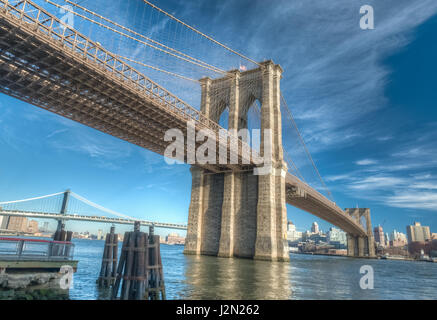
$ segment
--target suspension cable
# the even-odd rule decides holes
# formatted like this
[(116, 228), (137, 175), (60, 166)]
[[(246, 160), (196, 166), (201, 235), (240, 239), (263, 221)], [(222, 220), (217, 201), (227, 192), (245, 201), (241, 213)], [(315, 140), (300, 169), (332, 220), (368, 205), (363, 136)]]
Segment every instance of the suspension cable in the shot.
[(259, 66), (260, 66), (260, 64), (252, 59), (240, 53), (221, 43), (209, 36), (205, 34), (191, 26), (178, 19), (172, 15), (146, 0), (143, 0), (145, 3), (153, 8), (179, 23), (200, 35), (231, 52)]
[(190, 56), (184, 53), (173, 48), (169, 47), (162, 43), (161, 43), (133, 30), (117, 23), (107, 18), (80, 5), (69, 0), (62, 0), (88, 13), (109, 23), (126, 31), (146, 40), (151, 42), (175, 53), (185, 57), (209, 67), (214, 68), (219, 70), (219, 69), (203, 61)]
[(298, 176), (302, 181), (306, 183), (306, 182), (303, 176), (298, 169), (296, 165), (285, 148), (283, 148), (284, 153), (286, 156), (286, 161), (289, 166), (291, 164), (294, 169), (294, 170)]
[[(190, 58), (184, 57), (163, 49), (151, 44), (129, 35), (99, 22), (76, 12), (68, 8), (60, 6), (60, 5), (49, 0), (45, 0), (46, 2), (59, 8), (62, 8), (67, 11), (79, 17), (106, 29), (119, 34), (125, 37), (143, 44), (157, 50), (177, 58), (184, 61), (188, 62), (203, 68), (208, 69), (216, 73), (223, 74), (227, 72), (219, 68), (209, 65), (204, 62), (199, 63), (199, 62), (194, 61), (199, 59), (194, 58), (182, 53), (182, 54)], [(111, 23), (115, 25), (115, 22), (111, 22)], [(160, 44), (160, 45), (165, 47), (165, 45)], [(178, 50), (173, 49), (174, 52)], [(96, 16), (100, 17), (97, 13)]]
[(333, 201), (334, 199), (332, 195), (332, 194), (326, 185), (320, 174), (312, 157), (303, 139), (292, 114), (290, 109), (289, 108), (281, 91), (280, 96), (281, 94), (281, 99), (284, 104), (287, 114), (298, 134), (298, 136), (302, 145), (303, 146), (306, 153), (321, 182), (324, 188), (327, 192), (329, 196)]
[(199, 81), (188, 77), (162, 69), (149, 65), (143, 63), (139, 61), (134, 60), (120, 55), (115, 55), (120, 58), (136, 64), (158, 71), (164, 73), (190, 81), (197, 83), (199, 83)]
[(77, 199), (95, 208), (108, 213), (127, 219), (132, 220), (137, 220), (133, 218), (128, 216), (114, 211), (106, 208), (91, 201), (73, 192), (71, 192), (71, 195)]
[(24, 202), (29, 201), (37, 200), (42, 199), (59, 195), (65, 193), (63, 192), (58, 192), (60, 193), (51, 194), (43, 196), (31, 198), (19, 200), (9, 201), (4, 202), (0, 202), (0, 205), (16, 203)]
[[(296, 165), (290, 156), (285, 148), (283, 148), (284, 153), (286, 157), (285, 161), (286, 161), (289, 166), (291, 165), (298, 176), (303, 182), (306, 182), (303, 176), (300, 172)], [(258, 103), (255, 103), (255, 110), (257, 111), (256, 113), (258, 117), (259, 120), (260, 118), (261, 112)]]

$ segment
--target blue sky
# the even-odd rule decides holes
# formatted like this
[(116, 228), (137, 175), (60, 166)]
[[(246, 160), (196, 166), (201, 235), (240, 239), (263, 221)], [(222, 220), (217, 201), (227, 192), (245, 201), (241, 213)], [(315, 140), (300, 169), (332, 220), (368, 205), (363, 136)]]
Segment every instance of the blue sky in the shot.
[[(272, 1), (226, 0), (194, 1), (156, 0), (156, 4), (216, 39), (258, 61), (271, 59), (283, 67), (282, 90), (321, 173), (334, 196), (336, 203), (342, 207), (370, 207), (373, 225), (381, 224), (387, 232), (393, 229), (404, 232), (407, 224), (418, 221), (437, 232), (437, 93), (435, 89), (437, 70), (435, 35), (437, 31), (437, 2), (430, 0), (357, 1), (353, 0), (325, 1), (276, 0)], [(158, 155), (4, 95), (0, 95), (0, 201), (10, 200), (58, 192), (68, 188), (92, 201), (127, 215), (165, 222), (187, 223), (191, 179), (188, 165), (170, 166)], [(115, 1), (85, 1), (84, 5), (149, 36), (222, 68), (230, 69), (246, 62), (165, 19), (142, 4), (141, 0)], [(160, 66), (196, 78), (206, 75), (195, 67), (179, 63), (145, 48), (111, 39), (107, 34), (75, 20), (77, 25), (110, 49), (142, 61), (154, 61)], [(150, 77), (175, 92), (195, 107), (199, 105), (199, 92), (195, 85), (169, 79), (160, 74), (144, 70)], [(331, 225), (288, 205), (288, 217), (301, 229), (307, 229), (316, 220), (324, 231)], [(359, 29), (360, 6), (371, 4), (375, 11), (375, 30)], [(300, 158), (296, 140), (289, 131), (287, 120), (284, 116), (284, 145), (293, 157)], [(103, 226), (71, 224), (70, 228), (96, 230)], [(303, 172), (311, 173), (302, 161)]]

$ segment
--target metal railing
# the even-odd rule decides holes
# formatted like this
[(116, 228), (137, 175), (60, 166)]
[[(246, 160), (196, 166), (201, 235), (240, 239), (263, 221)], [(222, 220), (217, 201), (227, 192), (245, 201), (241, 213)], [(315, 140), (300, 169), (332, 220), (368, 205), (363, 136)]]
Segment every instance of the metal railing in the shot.
[(62, 260), (72, 260), (74, 252), (74, 244), (71, 242), (56, 241), (35, 239), (26, 239), (18, 238), (0, 237), (0, 259), (15, 260), (43, 260), (47, 261)]

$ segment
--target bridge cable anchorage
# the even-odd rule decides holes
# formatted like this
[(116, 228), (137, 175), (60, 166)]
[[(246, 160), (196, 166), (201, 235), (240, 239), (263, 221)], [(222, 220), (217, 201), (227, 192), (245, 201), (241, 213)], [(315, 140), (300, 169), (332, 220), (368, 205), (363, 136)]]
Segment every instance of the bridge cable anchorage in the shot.
[(142, 62), (131, 59), (124, 56), (118, 55), (116, 53), (116, 56), (120, 58), (133, 63), (138, 64), (145, 67), (150, 68), (157, 71), (161, 72), (177, 77), (181, 78), (185, 80), (191, 81), (197, 83), (199, 83), (199, 81), (195, 79), (194, 79), (175, 73), (162, 69), (149, 65), (142, 63)]
[[(209, 70), (219, 74), (225, 74), (226, 71), (208, 64), (203, 61), (200, 63), (195, 60), (202, 61), (182, 53), (176, 50), (159, 43), (159, 45), (169, 48), (173, 51), (176, 51), (183, 56), (180, 56), (167, 50), (163, 49), (151, 44), (136, 38), (99, 22), (78, 13), (66, 7), (63, 7), (58, 4), (53, 2), (50, 0), (44, 0), (48, 3), (58, 8), (62, 8), (67, 11), (79, 17), (106, 29), (118, 34), (122, 35), (122, 36), (135, 41), (159, 51), (184, 61), (198, 66)], [(109, 22), (121, 28), (126, 29), (135, 34), (140, 35), (134, 31), (117, 24), (108, 19), (104, 18)], [(148, 39), (149, 42), (151, 39), (144, 36), (141, 36)], [(97, 16), (103, 18), (99, 14), (94, 14)], [(185, 58), (184, 56), (189, 57), (190, 58)]]
[(132, 220), (139, 220), (128, 216), (117, 212), (106, 208), (91, 201), (73, 192), (71, 192), (71, 195), (77, 199), (95, 208), (108, 213), (127, 219)]
[(146, 0), (143, 0), (145, 3), (158, 11), (164, 14), (170, 18), (188, 28), (193, 31), (225, 49), (239, 56), (244, 59), (253, 63), (256, 65), (260, 66), (260, 64), (254, 60), (238, 52), (223, 44), (209, 36), (205, 34), (191, 26), (185, 23), (172, 15)]
[(36, 200), (47, 198), (59, 195), (65, 193), (63, 192), (58, 192), (60, 193), (50, 194), (48, 195), (31, 198), (19, 200), (10, 201), (0, 202), (0, 205), (16, 203), (31, 201)]
[(289, 108), (281, 91), (280, 93), (281, 99), (284, 104), (286, 110), (287, 115), (291, 121), (294, 127), (295, 128), (301, 143), (307, 155), (321, 182), (324, 188), (327, 192), (332, 201), (334, 201), (332, 194), (326, 185), (318, 170), (316, 165), (307, 147), (299, 130), (292, 114), (290, 109)]
[[(290, 156), (286, 149), (284, 148), (283, 150), (286, 157), (285, 161), (286, 161), (289, 167), (293, 167), (296, 174), (302, 181), (306, 183), (306, 182), (303, 176), (300, 172), (295, 163)], [(257, 115), (259, 121), (261, 113), (260, 106), (257, 104), (259, 103), (255, 103), (256, 117)]]

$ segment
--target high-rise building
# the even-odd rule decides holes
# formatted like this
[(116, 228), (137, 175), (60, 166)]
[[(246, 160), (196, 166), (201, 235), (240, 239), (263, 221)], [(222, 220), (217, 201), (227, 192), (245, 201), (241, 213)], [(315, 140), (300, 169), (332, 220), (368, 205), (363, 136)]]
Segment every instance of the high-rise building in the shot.
[(390, 242), (389, 234), (387, 233), (385, 233), (385, 243), (388, 247)]
[(379, 244), (380, 246), (384, 247), (385, 245), (385, 236), (383, 230), (384, 229), (380, 226), (374, 228), (374, 234), (375, 242)]
[(300, 232), (296, 230), (296, 226), (290, 221), (288, 221), (287, 226), (287, 240), (290, 242), (297, 242), (302, 240), (302, 232)]
[(313, 222), (311, 229), (311, 232), (314, 233), (319, 233), (319, 227), (317, 222)]
[(406, 235), (404, 233), (398, 232), (395, 230), (394, 229), (390, 235), (390, 246), (393, 247), (402, 247), (406, 245), (408, 243)]
[(27, 232), (32, 233), (37, 233), (39, 232), (38, 223), (36, 220), (30, 220), (28, 223), (28, 225)]
[(5, 216), (0, 216), (0, 229), (3, 229), (2, 226), (3, 221), (4, 217)]
[(345, 232), (337, 228), (335, 228), (331, 227), (328, 232), (327, 235), (327, 241), (338, 249), (346, 248), (347, 246), (347, 236)]
[(103, 233), (102, 229), (99, 229), (98, 231), (97, 240), (102, 240), (103, 238)]
[(7, 228), (8, 230), (20, 232), (27, 232), (28, 223), (28, 219), (25, 217), (15, 217), (15, 216), (9, 218), (9, 222)]
[(421, 226), (420, 222), (414, 222), (414, 225), (411, 225), (406, 227), (408, 240), (409, 243), (418, 241), (423, 242), (429, 240), (431, 240), (431, 235), (429, 226)]
[(185, 238), (180, 236), (176, 233), (171, 233), (166, 236), (165, 241), (168, 244), (184, 244), (185, 242)]

